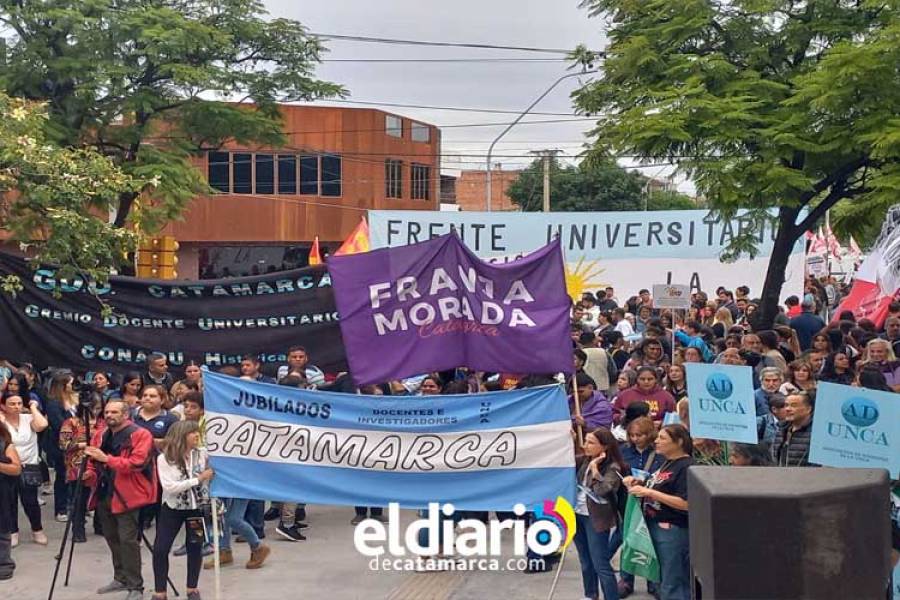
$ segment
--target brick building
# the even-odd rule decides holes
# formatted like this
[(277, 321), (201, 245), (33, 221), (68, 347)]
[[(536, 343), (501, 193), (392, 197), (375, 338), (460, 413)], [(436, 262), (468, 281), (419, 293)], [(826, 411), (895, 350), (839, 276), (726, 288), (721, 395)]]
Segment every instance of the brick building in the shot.
[(183, 215), (183, 220), (169, 224), (161, 233), (173, 235), (180, 243), (178, 272), (180, 279), (248, 275), (306, 265), (311, 242), (317, 234), (324, 251), (335, 248), (348, 235), (368, 209), (438, 210), (440, 191), (440, 130), (433, 126), (379, 110), (282, 105), (286, 142), (281, 148), (261, 148), (232, 144), (197, 159), (197, 165), (206, 175), (217, 194), (194, 198)]
[[(487, 174), (485, 170), (463, 170), (455, 183), (456, 202), (462, 211), (486, 211), (486, 198)], [(518, 211), (519, 207), (513, 204), (507, 193), (508, 188), (520, 177), (522, 170), (503, 170), (498, 168), (493, 171), (492, 178), (492, 211)]]

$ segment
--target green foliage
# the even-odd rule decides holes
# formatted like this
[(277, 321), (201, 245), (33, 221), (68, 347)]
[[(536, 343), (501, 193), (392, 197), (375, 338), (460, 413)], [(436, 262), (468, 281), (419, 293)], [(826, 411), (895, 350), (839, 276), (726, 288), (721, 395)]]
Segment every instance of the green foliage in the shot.
[[(45, 127), (47, 113), (44, 105), (10, 98), (0, 91), (0, 219), (14, 240), (26, 245), (39, 262), (60, 264), (63, 278), (79, 273), (91, 280), (105, 281), (110, 266), (120, 265), (127, 252), (134, 251), (138, 238), (132, 230), (117, 228), (102, 218), (110, 203), (123, 193), (139, 193), (145, 185), (142, 181), (124, 173), (108, 158), (89, 148), (60, 148), (47, 139)], [(21, 288), (13, 275), (0, 279), (0, 289), (14, 295)]]
[[(550, 183), (551, 210), (564, 212), (575, 211), (675, 210), (697, 208), (692, 199), (678, 192), (664, 191), (652, 191), (645, 195), (647, 178), (635, 172), (630, 172), (611, 161), (585, 160), (578, 166), (561, 165), (556, 159), (551, 162)], [(543, 164), (540, 159), (530, 165), (506, 191), (512, 201), (524, 211), (542, 211), (543, 193)]]
[[(897, 0), (682, 0), (583, 0), (591, 14), (607, 18), (611, 24), (602, 76), (574, 93), (575, 104), (586, 113), (599, 114), (594, 151), (603, 155), (628, 154), (649, 160), (672, 160), (694, 181), (700, 194), (723, 216), (731, 216), (740, 208), (751, 209), (753, 218), (763, 219), (765, 208), (777, 207), (779, 231), (766, 285), (769, 296), (776, 298), (783, 282), (783, 265), (792, 243), (821, 219), (826, 209), (843, 200), (840, 223), (847, 231), (871, 221), (873, 212), (895, 200), (900, 186), (900, 4)], [(731, 248), (735, 253), (756, 251), (750, 233)]]
[[(159, 182), (151, 201), (140, 200), (141, 219), (147, 228), (155, 228), (178, 216), (193, 196), (209, 191), (203, 177), (191, 163), (191, 156), (234, 139), (240, 143), (277, 144), (283, 141), (281, 122), (275, 102), (308, 100), (344, 94), (342, 87), (315, 79), (313, 69), (324, 49), (298, 21), (270, 18), (257, 0), (53, 0), (32, 1), (0, 0), (0, 20), (13, 35), (8, 41), (6, 66), (0, 73), (0, 84), (10, 95), (48, 102), (50, 120), (46, 125), (51, 139), (68, 148), (95, 148), (121, 168), (125, 174)], [(124, 192), (116, 199), (116, 225), (125, 226), (137, 201), (136, 193)], [(238, 107), (225, 101), (246, 102)]]

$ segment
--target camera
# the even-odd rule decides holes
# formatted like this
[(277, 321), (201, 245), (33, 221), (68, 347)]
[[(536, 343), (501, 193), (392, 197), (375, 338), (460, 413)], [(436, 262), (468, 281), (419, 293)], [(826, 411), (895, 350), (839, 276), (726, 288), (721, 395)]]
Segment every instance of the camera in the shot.
[(97, 404), (102, 403), (102, 398), (94, 384), (76, 379), (73, 383), (73, 390), (78, 393), (78, 406), (83, 409), (92, 410)]

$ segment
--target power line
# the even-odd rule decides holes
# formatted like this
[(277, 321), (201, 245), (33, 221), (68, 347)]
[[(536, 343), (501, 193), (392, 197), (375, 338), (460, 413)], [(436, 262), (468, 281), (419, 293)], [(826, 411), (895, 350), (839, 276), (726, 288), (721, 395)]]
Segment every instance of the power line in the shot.
[(311, 32), (310, 35), (325, 39), (397, 45), (408, 45), (442, 47), (472, 48), (479, 49), (508, 50), (542, 53), (563, 54), (568, 55), (573, 51), (569, 49), (546, 48), (478, 43), (456, 42), (444, 42), (425, 40), (417, 40), (363, 36), (345, 35)]
[[(387, 102), (348, 100), (337, 99), (333, 100), (323, 100), (323, 102), (334, 103), (358, 105), (422, 109), (448, 111), (485, 113), (498, 114), (521, 114), (522, 110), (515, 110), (480, 108), (412, 104)], [(578, 116), (574, 113), (548, 112), (530, 112), (529, 114), (535, 115), (552, 116)]]
[(333, 58), (323, 59), (319, 62), (326, 63), (548, 63), (571, 62), (565, 58), (526, 58), (520, 57), (518, 58), (422, 58), (400, 59), (375, 59)]

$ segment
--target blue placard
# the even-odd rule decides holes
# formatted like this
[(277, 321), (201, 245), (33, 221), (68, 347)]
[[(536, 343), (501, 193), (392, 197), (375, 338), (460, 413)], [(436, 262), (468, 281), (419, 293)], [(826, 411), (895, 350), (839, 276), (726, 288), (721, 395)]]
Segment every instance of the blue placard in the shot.
[(895, 393), (877, 391), (864, 388), (825, 383), (819, 383), (812, 429), (810, 461), (817, 464), (836, 467), (886, 468), (894, 480), (900, 478), (900, 397)]
[(692, 436), (697, 438), (754, 444), (758, 442), (758, 437), (751, 367), (692, 363), (686, 365), (690, 429)]

